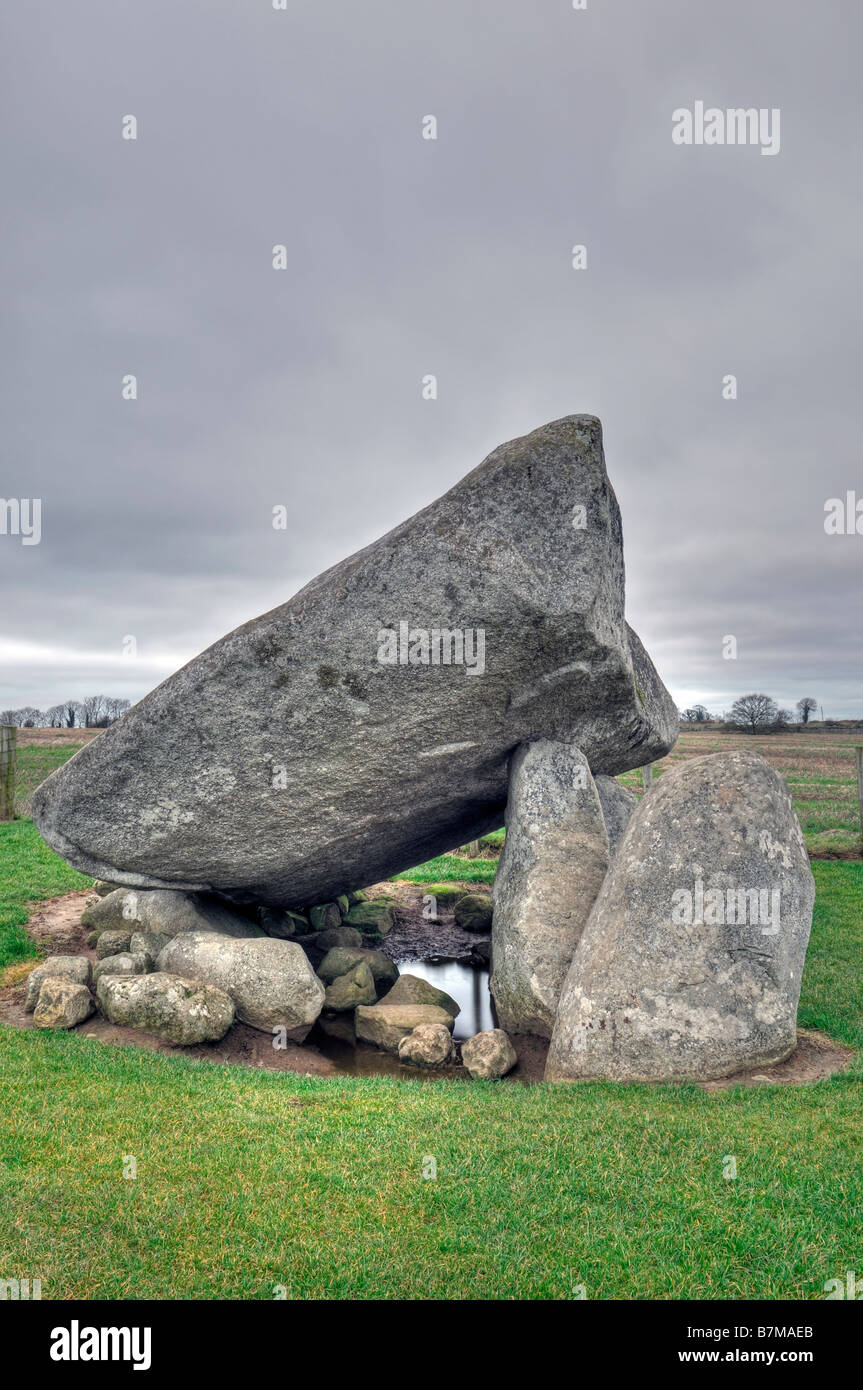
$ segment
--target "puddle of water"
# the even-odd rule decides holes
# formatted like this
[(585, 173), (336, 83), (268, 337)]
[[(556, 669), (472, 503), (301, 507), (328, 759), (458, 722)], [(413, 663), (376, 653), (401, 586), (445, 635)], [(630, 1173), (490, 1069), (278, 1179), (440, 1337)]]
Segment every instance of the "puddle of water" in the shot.
[(464, 1041), (480, 1031), (491, 1029), (497, 1026), (489, 988), (489, 970), (464, 965), (457, 961), (452, 961), (436, 964), (425, 961), (399, 962), (401, 972), (415, 975), (447, 993), (460, 1005), (461, 1011), (455, 1022), (453, 1036), (456, 1041)]

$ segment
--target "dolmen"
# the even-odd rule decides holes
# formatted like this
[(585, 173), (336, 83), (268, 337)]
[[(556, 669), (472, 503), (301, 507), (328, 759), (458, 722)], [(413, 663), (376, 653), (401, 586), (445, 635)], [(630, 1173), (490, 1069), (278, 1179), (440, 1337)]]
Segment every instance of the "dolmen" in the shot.
[(317, 1020), (333, 1036), (363, 1039), (421, 1067), (452, 1060), (452, 1000), (430, 997), (377, 949), (394, 921), (390, 902), (364, 902), (360, 890), (506, 825), (506, 839), (493, 892), (490, 983), (499, 1025), (466, 1050), (472, 1076), (502, 1076), (517, 1064), (509, 1034), (548, 1038), (547, 1080), (702, 1080), (782, 1059), (795, 1047), (797, 999), (811, 920), (813, 884), (802, 836), (784, 781), (754, 753), (717, 754), (670, 767), (639, 802), (616, 775), (655, 762), (672, 749), (679, 731), (674, 703), (625, 615), (622, 527), (596, 417), (573, 414), (502, 445), (442, 497), (377, 541), (314, 579), (291, 600), (227, 635), (166, 681), (43, 783), (33, 799), (33, 816), (45, 840), (73, 866), (115, 887), (93, 910), (98, 965), (91, 979), (49, 977), (45, 1017), (84, 1016), (91, 988), (103, 1013), (182, 1041), (213, 1038), (238, 1020), (301, 1043)]

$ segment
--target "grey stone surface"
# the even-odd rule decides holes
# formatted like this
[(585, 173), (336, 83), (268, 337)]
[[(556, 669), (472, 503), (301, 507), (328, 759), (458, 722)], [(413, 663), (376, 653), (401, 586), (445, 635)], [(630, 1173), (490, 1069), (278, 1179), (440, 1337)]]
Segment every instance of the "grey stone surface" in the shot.
[(173, 938), (160, 954), (157, 963), (158, 970), (176, 974), (185, 978), (202, 980), (227, 992), (233, 999), (238, 1020), (265, 1031), (284, 1026), (290, 1040), (302, 1042), (321, 1011), (325, 991), (301, 947), (294, 942), (265, 937), (258, 939), (233, 939), (210, 932), (184, 932)]
[(112, 975), (103, 976), (97, 984), (97, 997), (101, 1010), (112, 1023), (142, 1030), (176, 1044), (189, 1046), (220, 1039), (232, 1025), (234, 1018), (234, 1005), (229, 995), (221, 989), (197, 980), (182, 978), (167, 971), (130, 977)]
[(455, 902), (453, 910), (456, 924), (463, 929), (479, 933), (488, 933), (492, 928), (493, 903), (490, 894), (470, 893), (461, 897)]
[(324, 1009), (339, 1012), (351, 1011), (359, 1005), (369, 1005), (376, 1001), (377, 995), (373, 975), (367, 962), (359, 961), (349, 971), (337, 977), (326, 987), (324, 1005)]
[(342, 930), (352, 928), (365, 935), (380, 936), (388, 934), (395, 924), (395, 910), (392, 904), (368, 901), (351, 906)]
[(505, 1075), (515, 1067), (518, 1060), (517, 1055), (509, 1038), (504, 1030), (497, 1028), (479, 1033), (461, 1045), (461, 1056), (463, 1064), (473, 1079), (482, 1080), (495, 1080)]
[(453, 1019), (447, 1011), (435, 1005), (419, 1004), (386, 1005), (377, 1004), (370, 1006), (359, 1006), (354, 1015), (357, 1038), (375, 1045), (384, 1050), (397, 1052), (401, 1039), (422, 1023), (439, 1023), (452, 1030)]
[(666, 771), (632, 816), (579, 943), (562, 993), (546, 1069), (547, 1079), (674, 1080), (718, 1078), (747, 1067), (780, 1061), (795, 1048), (797, 1006), (815, 891), (802, 834), (784, 779), (756, 752), (736, 751), (693, 759)]
[(330, 983), (340, 975), (345, 974), (361, 961), (366, 961), (370, 967), (378, 992), (386, 991), (399, 977), (399, 968), (391, 959), (382, 952), (369, 948), (347, 947), (335, 947), (327, 952), (318, 968), (317, 973), (326, 983)]
[(638, 797), (631, 791), (613, 778), (599, 773), (594, 779), (600, 802), (608, 836), (610, 855), (615, 853), (627, 824), (638, 803)]
[[(675, 707), (624, 615), (624, 571), (619, 508), (605, 469), (599, 420), (575, 414), (503, 444), (445, 495), (374, 543), (317, 577), (290, 601), (230, 633), (157, 688), (41, 785), (33, 797), (33, 817), (48, 843), (80, 870), (128, 885), (217, 890), (237, 900), (290, 907), (322, 902), (415, 865), (501, 826), (506, 799), (508, 759), (513, 747), (538, 736), (573, 740), (597, 771), (613, 773), (654, 760), (670, 749), (678, 733)], [(437, 662), (442, 630), (467, 634), (467, 661)]]
[(85, 985), (90, 985), (92, 977), (92, 968), (90, 960), (84, 956), (58, 955), (49, 957), (33, 969), (26, 979), (25, 1012), (31, 1012), (35, 1009), (42, 983), (46, 977), (64, 977)]
[(157, 957), (172, 938), (172, 936), (163, 932), (137, 931), (131, 934), (129, 951), (134, 955), (143, 955), (147, 962), (147, 969), (153, 969)]
[(609, 866), (609, 842), (598, 793), (584, 754), (572, 745), (541, 739), (518, 749), (512, 759), (506, 825), (507, 833), (494, 886), (491, 989), (502, 1029), (551, 1037), (561, 991), (573, 954)]
[(420, 977), (409, 973), (403, 973), (392, 987), (379, 1001), (381, 1005), (408, 1004), (428, 1004), (443, 1008), (454, 1020), (461, 1011), (457, 1001), (447, 993)]
[(449, 1029), (441, 1023), (426, 1023), (417, 1026), (398, 1043), (398, 1060), (413, 1066), (432, 1068), (450, 1064), (454, 1059), (454, 1046)]
[(42, 980), (34, 1012), (35, 1027), (66, 1029), (74, 1027), (88, 1017), (95, 1009), (90, 991), (86, 985), (66, 976), (49, 976)]
[(170, 938), (182, 931), (210, 931), (237, 938), (263, 937), (265, 933), (260, 927), (226, 903), (211, 896), (171, 890), (147, 890), (123, 888), (114, 891), (85, 910), (80, 921), (100, 933), (111, 930), (158, 932)]
[(151, 970), (153, 966), (153, 959), (143, 953), (125, 952), (106, 957), (98, 962), (93, 971), (93, 979), (96, 984), (105, 975), (124, 975), (128, 976), (144, 974)]
[(100, 960), (110, 956), (130, 951), (132, 933), (127, 929), (107, 929), (100, 933), (96, 945), (96, 954)]

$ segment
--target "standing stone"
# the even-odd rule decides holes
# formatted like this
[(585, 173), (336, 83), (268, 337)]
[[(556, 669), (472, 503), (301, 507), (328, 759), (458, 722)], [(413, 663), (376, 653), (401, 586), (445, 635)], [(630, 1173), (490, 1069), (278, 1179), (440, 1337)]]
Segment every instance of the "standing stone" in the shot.
[(612, 777), (599, 774), (594, 778), (608, 835), (610, 856), (614, 856), (627, 824), (638, 803), (638, 799), (635, 794)]
[(541, 739), (518, 749), (513, 757), (506, 822), (507, 832), (494, 887), (491, 988), (502, 1029), (551, 1037), (560, 994), (573, 954), (608, 868), (609, 844), (599, 796), (584, 753), (571, 745)]
[(573, 414), (504, 444), (435, 503), (309, 583), (293, 599), (231, 632), (159, 686), (43, 783), (33, 796), (33, 817), (49, 844), (79, 869), (130, 886), (218, 891), (236, 901), (294, 907), (323, 903), (485, 835), (502, 825), (511, 749), (540, 735), (577, 744), (597, 772), (615, 773), (656, 760), (671, 748), (678, 732), (674, 705), (624, 615), (624, 566), (619, 508), (605, 469), (600, 421)]
[(666, 771), (633, 814), (577, 948), (562, 994), (547, 1064), (546, 1079), (695, 1080), (723, 1077), (743, 1068), (768, 1065), (787, 1057), (796, 1044), (796, 1013), (813, 905), (814, 885), (802, 833), (784, 779), (757, 753), (737, 751), (696, 758)]
[(238, 1020), (263, 1031), (270, 1031), (276, 1027), (285, 1028), (289, 1040), (302, 1042), (320, 1013), (324, 1000), (324, 987), (315, 974), (304, 951), (294, 942), (275, 938), (235, 939), (208, 932), (185, 932), (173, 938), (157, 959), (157, 970), (205, 982), (225, 991), (233, 999)]

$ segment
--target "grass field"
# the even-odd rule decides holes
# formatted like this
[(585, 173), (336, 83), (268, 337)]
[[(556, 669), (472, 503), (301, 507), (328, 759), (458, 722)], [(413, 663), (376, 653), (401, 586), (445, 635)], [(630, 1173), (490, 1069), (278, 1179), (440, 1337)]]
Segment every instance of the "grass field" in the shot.
[[(223, 1067), (88, 1041), (85, 1027), (72, 1035), (0, 1028), (0, 1277), (42, 1278), (44, 1299), (96, 1298), (269, 1299), (280, 1284), (291, 1298), (571, 1299), (582, 1284), (589, 1299), (823, 1298), (825, 1281), (863, 1267), (860, 1212), (863, 1207), (863, 1050), (846, 1072), (810, 1087), (761, 1086), (708, 1093), (694, 1087), (419, 1083), (383, 1077), (324, 1079)], [(863, 862), (815, 862), (816, 908), (800, 1003), (800, 1023), (863, 1049)], [(0, 929), (14, 944), (29, 900), (68, 890), (71, 873), (42, 844), (29, 821), (0, 827)], [(444, 856), (410, 875), (430, 884), (493, 872), (494, 860)], [(138, 1163), (134, 1180), (122, 1176), (129, 1155)], [(737, 1179), (725, 1179), (728, 1156), (736, 1158)]]

